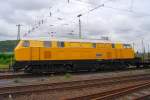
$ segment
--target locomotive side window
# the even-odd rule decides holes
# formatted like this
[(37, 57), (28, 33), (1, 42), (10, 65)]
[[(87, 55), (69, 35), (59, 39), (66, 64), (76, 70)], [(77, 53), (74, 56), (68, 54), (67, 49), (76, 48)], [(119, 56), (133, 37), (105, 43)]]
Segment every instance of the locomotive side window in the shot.
[(24, 41), (23, 43), (23, 47), (29, 47), (30, 46), (30, 42), (28, 41)]
[(124, 44), (124, 48), (131, 48), (131, 45), (129, 44)]
[(112, 44), (112, 48), (115, 48), (115, 44)]
[(92, 44), (93, 48), (96, 48), (96, 43), (94, 43)]
[(64, 47), (64, 42), (57, 42), (58, 47), (62, 47), (60, 48)]
[(48, 47), (47, 48), (51, 47), (51, 42), (49, 41), (44, 41), (44, 47)]

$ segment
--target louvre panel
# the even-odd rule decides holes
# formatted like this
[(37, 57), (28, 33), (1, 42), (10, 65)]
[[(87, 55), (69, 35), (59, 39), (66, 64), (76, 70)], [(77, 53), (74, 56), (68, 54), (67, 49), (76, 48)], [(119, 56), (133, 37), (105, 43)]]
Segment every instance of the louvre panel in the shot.
[(51, 52), (49, 51), (45, 51), (44, 54), (44, 58), (47, 59), (51, 58)]

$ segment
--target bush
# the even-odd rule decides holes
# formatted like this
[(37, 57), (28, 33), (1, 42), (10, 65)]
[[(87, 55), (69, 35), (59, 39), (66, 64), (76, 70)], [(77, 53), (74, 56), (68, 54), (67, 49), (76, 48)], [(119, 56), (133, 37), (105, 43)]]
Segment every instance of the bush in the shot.
[(0, 63), (1, 65), (4, 61), (4, 58), (0, 58)]
[(14, 55), (12, 54), (2, 53), (4, 54), (0, 54), (0, 64), (10, 64), (12, 59), (14, 62)]

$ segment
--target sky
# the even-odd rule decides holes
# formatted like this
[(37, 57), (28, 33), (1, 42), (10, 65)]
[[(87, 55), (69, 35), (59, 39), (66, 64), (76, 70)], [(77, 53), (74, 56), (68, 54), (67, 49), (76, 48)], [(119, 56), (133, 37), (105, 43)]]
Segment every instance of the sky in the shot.
[(150, 0), (0, 0), (0, 7), (1, 5), (0, 14), (0, 40), (13, 40), (17, 38), (17, 24), (21, 24), (21, 39), (28, 38), (28, 39), (37, 38), (63, 37), (72, 38), (77, 38), (79, 34), (79, 26), (78, 19), (77, 15), (82, 14), (81, 18), (80, 16), (81, 22), (82, 38), (99, 39), (103, 36), (108, 36), (111, 40), (116, 41), (120, 41), (135, 44), (135, 48), (141, 49), (141, 41), (143, 40), (146, 48), (148, 48), (150, 37)]

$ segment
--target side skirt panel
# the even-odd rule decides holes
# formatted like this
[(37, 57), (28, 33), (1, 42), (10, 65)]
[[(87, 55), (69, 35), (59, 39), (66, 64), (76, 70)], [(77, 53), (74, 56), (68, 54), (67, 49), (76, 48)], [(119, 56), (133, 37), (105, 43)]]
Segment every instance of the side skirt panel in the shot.
[[(31, 61), (17, 62), (13, 65), (13, 69), (16, 71), (20, 69), (25, 69), (26, 72), (60, 72), (73, 71), (88, 70), (88, 71), (95, 70), (100, 70), (106, 68), (115, 68), (113, 69), (117, 68), (128, 67), (128, 65), (130, 65), (134, 64), (134, 60), (132, 59), (127, 59), (125, 60), (77, 60), (73, 61), (75, 60), (59, 61)], [(122, 66), (122, 65), (126, 65), (127, 66)]]

